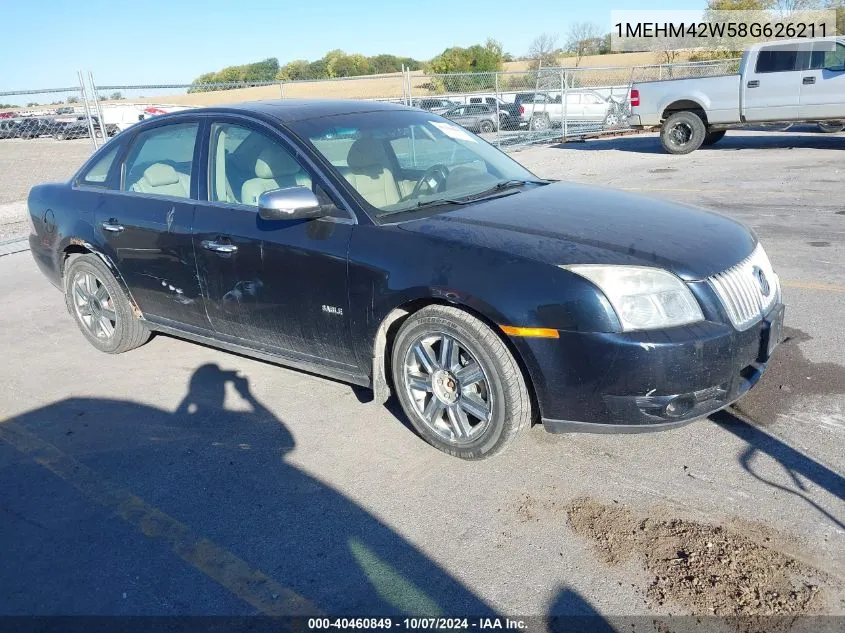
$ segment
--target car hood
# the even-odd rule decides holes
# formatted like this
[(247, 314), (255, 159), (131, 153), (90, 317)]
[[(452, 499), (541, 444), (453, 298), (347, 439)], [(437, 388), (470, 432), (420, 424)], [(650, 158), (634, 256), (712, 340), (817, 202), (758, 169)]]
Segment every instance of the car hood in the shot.
[(756, 238), (750, 229), (727, 217), (693, 207), (621, 191), (570, 183), (556, 183), (524, 190), (519, 193), (455, 208), (449, 212), (401, 223), (402, 229), (456, 241), (470, 247), (484, 247), (555, 265), (578, 264), (618, 264), (662, 267), (688, 281), (699, 280), (731, 267), (750, 254), (756, 245)]

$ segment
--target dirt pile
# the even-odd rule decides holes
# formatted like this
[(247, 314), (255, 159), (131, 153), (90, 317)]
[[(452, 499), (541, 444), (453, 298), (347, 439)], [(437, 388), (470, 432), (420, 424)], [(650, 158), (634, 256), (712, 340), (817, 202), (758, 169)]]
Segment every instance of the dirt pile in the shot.
[(674, 604), (685, 608), (694, 615), (743, 616), (812, 614), (824, 608), (825, 601), (821, 585), (827, 579), (822, 572), (777, 550), (768, 536), (757, 540), (723, 527), (670, 518), (639, 517), (620, 504), (606, 505), (590, 499), (580, 499), (571, 503), (567, 511), (569, 524), (576, 534), (591, 539), (603, 562), (613, 564), (623, 562), (636, 555), (650, 576), (650, 583), (645, 589), (646, 600), (653, 605)]

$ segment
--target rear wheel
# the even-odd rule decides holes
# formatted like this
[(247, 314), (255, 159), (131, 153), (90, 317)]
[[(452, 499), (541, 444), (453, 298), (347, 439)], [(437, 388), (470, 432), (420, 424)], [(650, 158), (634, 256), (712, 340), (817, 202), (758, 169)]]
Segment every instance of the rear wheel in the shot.
[(706, 135), (706, 127), (702, 119), (695, 112), (685, 111), (672, 113), (663, 123), (660, 134), (660, 141), (666, 152), (673, 154), (687, 154), (699, 148), (702, 144)]
[(490, 133), (494, 131), (495, 127), (493, 122), (488, 120), (482, 120), (479, 125), (479, 131), (482, 133)]
[(550, 125), (550, 121), (548, 115), (544, 113), (536, 114), (531, 117), (529, 124), (529, 129), (535, 131), (543, 131), (549, 129)]
[(706, 134), (702, 143), (702, 146), (709, 146), (714, 144), (718, 142), (725, 136), (726, 132), (725, 130), (719, 130), (717, 131), (713, 131)]
[(96, 348), (101, 351), (114, 354), (131, 350), (144, 344), (150, 338), (150, 332), (142, 322), (133, 314), (131, 305), (115, 278), (99, 258), (94, 255), (73, 255), (67, 264), (64, 275), (64, 286), (66, 305), (86, 339)]
[(526, 384), (520, 368), (500, 337), (488, 326), (471, 315), (454, 307), (433, 305), (412, 314), (401, 327), (393, 344), (391, 366), (393, 382), (398, 400), (414, 427), (425, 440), (440, 450), (462, 459), (477, 459), (487, 457), (501, 451), (524, 429), (530, 426), (532, 411)]

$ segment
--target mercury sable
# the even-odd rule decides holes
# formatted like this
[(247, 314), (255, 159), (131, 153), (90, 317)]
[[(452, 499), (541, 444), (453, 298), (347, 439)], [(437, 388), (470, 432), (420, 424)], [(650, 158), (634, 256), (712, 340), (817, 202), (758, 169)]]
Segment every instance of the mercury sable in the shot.
[(535, 421), (553, 432), (643, 431), (673, 427), (714, 412), (741, 397), (760, 377), (779, 338), (783, 316), (780, 285), (762, 246), (749, 228), (719, 214), (612, 190), (543, 180), (476, 136), (436, 114), (396, 105), (359, 101), (290, 101), (184, 111), (140, 122), (103, 145), (68, 182), (35, 186), (29, 196), (31, 254), (47, 278), (64, 292), (68, 310), (89, 342), (103, 352), (121, 353), (144, 344), (153, 332), (162, 332), (372, 388), (379, 403), (393, 393), (419, 434), (435, 447), (461, 458), (479, 458), (498, 452)]

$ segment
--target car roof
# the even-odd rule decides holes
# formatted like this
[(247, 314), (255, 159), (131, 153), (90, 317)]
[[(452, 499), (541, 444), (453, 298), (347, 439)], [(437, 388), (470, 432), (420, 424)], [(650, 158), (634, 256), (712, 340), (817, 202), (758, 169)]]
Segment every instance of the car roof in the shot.
[[(194, 109), (171, 114), (185, 114), (189, 112), (248, 113), (269, 116), (286, 123), (341, 114), (404, 110), (417, 112), (415, 108), (395, 103), (359, 100), (278, 99), (246, 102), (228, 105)], [(169, 115), (158, 115), (163, 118)]]

